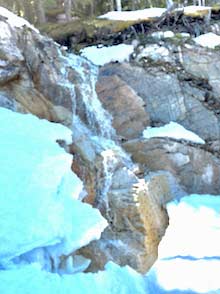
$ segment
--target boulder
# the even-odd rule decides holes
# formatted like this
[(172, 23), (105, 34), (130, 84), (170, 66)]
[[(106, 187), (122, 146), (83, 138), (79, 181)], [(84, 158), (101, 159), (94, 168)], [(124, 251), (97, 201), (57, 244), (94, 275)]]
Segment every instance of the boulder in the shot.
[(64, 61), (61, 57), (59, 46), (49, 39), (40, 35), (38, 31), (29, 24), (20, 20), (16, 22), (21, 24), (18, 28), (15, 23), (10, 22), (11, 13), (7, 12), (9, 16), (0, 20), (1, 31), (0, 42), (0, 89), (16, 106), (16, 110), (22, 112), (30, 112), (42, 118), (45, 118), (51, 121), (60, 122), (68, 126), (72, 125), (72, 91), (67, 82), (65, 84), (62, 71)]
[(184, 193), (178, 185), (174, 178), (168, 172), (151, 173), (144, 180), (139, 180), (127, 170), (124, 168), (118, 170), (113, 177), (113, 183), (108, 194), (109, 204), (108, 216), (109, 226), (104, 232), (100, 240), (92, 242), (87, 246), (79, 250), (81, 254), (93, 260), (89, 268), (90, 271), (96, 271), (103, 268), (107, 261), (113, 260), (120, 265), (128, 265), (140, 272), (144, 273), (150, 268), (157, 258), (157, 251), (158, 245), (165, 232), (168, 225), (168, 219), (166, 209), (164, 208), (166, 203), (178, 195), (184, 195)]
[(149, 123), (149, 117), (148, 113), (144, 110), (144, 103), (142, 99), (136, 94), (132, 88), (131, 88), (117, 76), (115, 75), (108, 77), (101, 77), (97, 83), (96, 88), (98, 96), (101, 101), (104, 108), (112, 115), (113, 119), (112, 123), (116, 131), (119, 136), (125, 139), (131, 139), (139, 137), (143, 131)]
[(179, 181), (181, 185), (185, 188), (188, 193), (202, 193), (219, 194), (220, 192), (219, 184), (220, 168), (220, 159), (212, 154), (212, 153), (196, 146), (191, 145), (164, 138), (153, 138), (148, 140), (142, 139), (130, 141), (122, 144), (126, 151), (132, 154), (132, 159), (140, 164), (145, 166), (145, 168), (152, 171), (165, 170), (171, 172)]

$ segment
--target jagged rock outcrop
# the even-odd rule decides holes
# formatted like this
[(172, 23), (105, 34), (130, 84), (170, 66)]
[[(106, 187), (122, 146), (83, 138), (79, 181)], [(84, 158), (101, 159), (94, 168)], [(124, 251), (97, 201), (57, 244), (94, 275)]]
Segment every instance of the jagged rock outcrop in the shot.
[(110, 149), (105, 150), (100, 139), (94, 141), (89, 135), (81, 131), (81, 135), (77, 137), (71, 148), (74, 155), (73, 170), (84, 180), (88, 194), (84, 200), (92, 204), (99, 209), (108, 221), (109, 226), (103, 233), (101, 239), (80, 250), (78, 253), (92, 260), (89, 271), (96, 271), (99, 269), (103, 269), (106, 262), (112, 260), (121, 265), (129, 265), (138, 271), (143, 273), (151, 267), (157, 257), (157, 248), (168, 224), (167, 214), (164, 205), (170, 200), (184, 194), (175, 179), (171, 174), (165, 172), (152, 174), (145, 178), (141, 175), (142, 181), (137, 177), (138, 170), (120, 148), (115, 145), (109, 145)]
[(139, 180), (132, 175), (124, 168), (118, 170), (113, 177), (113, 184), (108, 194), (109, 205), (108, 210), (108, 218), (110, 221), (110, 226), (103, 232), (101, 240), (93, 242), (88, 246), (78, 251), (88, 258), (92, 258), (92, 263), (89, 269), (95, 271), (99, 268), (103, 268), (107, 260), (113, 260), (122, 265), (128, 264), (140, 272), (145, 273), (152, 265), (157, 258), (157, 251), (158, 245), (165, 232), (168, 224), (168, 219), (165, 204), (179, 195), (179, 197), (186, 193), (180, 188), (172, 175), (166, 172), (153, 173), (149, 175), (143, 180)]
[[(30, 112), (40, 117), (53, 121), (63, 123), (70, 127), (72, 123), (72, 101), (70, 93), (72, 91), (61, 83), (64, 79), (61, 70), (63, 62), (59, 52), (58, 46), (53, 41), (42, 36), (35, 30), (29, 27), (16, 27), (16, 20), (13, 25), (8, 17), (9, 21), (2, 19), (0, 21), (1, 32), (5, 32), (0, 37), (0, 54), (1, 58), (0, 69), (1, 101), (3, 96), (10, 100), (16, 110), (23, 112)], [(52, 67), (52, 61), (54, 64)]]

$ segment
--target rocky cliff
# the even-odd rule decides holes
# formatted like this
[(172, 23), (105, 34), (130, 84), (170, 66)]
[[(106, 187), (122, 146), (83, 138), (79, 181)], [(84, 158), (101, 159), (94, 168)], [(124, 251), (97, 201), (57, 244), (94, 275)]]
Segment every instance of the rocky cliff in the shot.
[[(125, 63), (111, 63), (99, 68), (80, 56), (67, 53), (63, 48), (28, 25), (18, 25), (10, 19), (15, 16), (10, 15), (0, 19), (0, 106), (22, 113), (31, 113), (47, 120), (64, 124), (72, 131), (72, 142), (67, 144), (59, 140), (60, 145), (73, 155), (72, 169), (84, 183), (85, 188), (83, 200), (98, 208), (107, 221), (108, 226), (103, 233), (100, 240), (94, 241), (80, 249), (77, 253), (92, 260), (88, 271), (96, 271), (104, 266), (110, 259), (121, 265), (129, 265), (140, 272), (146, 272), (156, 260), (158, 245), (165, 232), (169, 221), (165, 203), (173, 199), (178, 199), (187, 193), (205, 193), (220, 194), (220, 187), (218, 181), (220, 172), (219, 93), (219, 51), (200, 47), (175, 37), (167, 40), (155, 38), (149, 43), (142, 44), (136, 48), (130, 61)], [(142, 132), (148, 127), (160, 127), (172, 121), (177, 122), (203, 139), (204, 145), (181, 137), (177, 139), (170, 136), (145, 139)]]
[[(36, 30), (29, 26), (16, 26), (16, 22), (9, 21), (13, 16), (9, 14), (8, 18), (1, 20), (1, 27), (4, 34), (1, 34), (1, 106), (24, 113), (30, 113), (54, 122), (62, 123), (72, 130), (72, 144), (66, 145), (61, 140), (60, 144), (73, 155), (72, 169), (83, 180), (86, 190), (85, 201), (100, 209), (109, 224), (100, 241), (82, 250), (82, 254), (92, 257), (91, 271), (103, 268), (107, 260), (114, 260), (123, 265), (129, 264), (138, 270), (144, 272), (151, 266), (157, 255), (157, 246), (167, 225), (167, 215), (161, 205), (173, 197), (169, 187), (169, 178), (166, 174), (156, 175), (157, 181), (161, 182), (160, 192), (151, 184), (150, 192), (147, 183), (153, 183), (155, 176), (145, 181), (144, 176), (138, 177), (139, 170), (119, 145), (116, 133), (110, 122), (114, 119), (102, 106), (96, 94), (95, 86), (98, 75), (98, 68), (86, 60), (73, 54), (67, 54), (60, 46), (49, 39), (40, 35)], [(144, 111), (141, 100), (133, 93), (130, 99), (134, 109), (136, 101), (143, 120), (137, 128), (140, 136), (140, 129), (146, 126), (149, 120)], [(155, 218), (155, 213), (149, 208), (152, 207), (161, 212), (161, 226)], [(128, 135), (132, 137), (132, 131), (127, 130)], [(152, 192), (151, 198), (146, 197)], [(126, 136), (122, 131), (121, 136)], [(128, 128), (132, 129), (132, 125)]]

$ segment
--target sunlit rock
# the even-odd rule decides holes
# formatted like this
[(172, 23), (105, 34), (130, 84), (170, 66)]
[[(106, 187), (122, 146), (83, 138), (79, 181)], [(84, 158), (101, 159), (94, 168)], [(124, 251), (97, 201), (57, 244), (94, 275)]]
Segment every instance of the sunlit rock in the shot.
[(220, 162), (218, 158), (211, 153), (195, 146), (191, 146), (168, 138), (152, 138), (145, 140), (147, 139), (132, 140), (123, 144), (125, 149), (132, 154), (133, 160), (145, 166), (151, 170), (157, 171), (160, 170), (166, 170), (171, 172), (174, 176), (178, 178), (180, 182), (186, 189), (187, 193), (206, 193), (210, 192), (213, 194), (219, 194), (219, 184), (218, 180), (220, 175)]

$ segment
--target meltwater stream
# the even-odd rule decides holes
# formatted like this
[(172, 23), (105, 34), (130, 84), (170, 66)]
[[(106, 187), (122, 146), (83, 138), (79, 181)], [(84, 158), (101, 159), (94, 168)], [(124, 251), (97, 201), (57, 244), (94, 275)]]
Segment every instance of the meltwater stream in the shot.
[[(101, 195), (97, 195), (100, 203), (97, 203), (97, 207), (100, 205), (105, 207), (106, 214), (107, 216), (109, 208), (108, 205), (108, 193), (112, 183), (112, 178), (115, 170), (120, 163), (122, 163), (126, 166), (132, 167), (132, 163), (129, 157), (115, 141), (116, 133), (112, 125), (112, 116), (103, 108), (101, 103), (97, 96), (96, 89), (96, 84), (98, 76), (98, 67), (82, 57), (73, 54), (69, 54), (65, 57), (61, 56), (64, 61), (64, 68), (61, 70), (66, 82), (68, 79), (68, 68), (72, 68), (77, 75), (78, 82), (77, 86), (80, 90), (81, 95), (80, 97), (83, 101), (86, 114), (86, 123), (81, 121), (82, 120), (77, 113), (76, 91), (74, 89), (74, 85), (70, 83), (68, 88), (72, 87), (72, 96), (74, 108), (73, 111), (73, 120), (74, 128), (77, 126), (81, 133), (87, 134), (87, 139), (90, 140), (92, 145), (95, 145), (99, 153), (103, 159), (102, 163), (103, 167), (104, 182), (102, 186)], [(89, 145), (82, 147), (89, 154)]]
[(86, 117), (89, 125), (87, 125), (94, 135), (100, 136), (108, 139), (112, 139), (115, 135), (115, 131), (112, 127), (111, 122), (112, 124), (112, 118), (108, 112), (104, 110), (98, 98), (96, 92), (96, 88), (95, 90), (98, 74), (98, 67), (81, 57), (73, 54), (69, 54), (68, 58), (68, 62), (69, 66), (75, 70), (80, 78), (80, 92), (82, 93), (82, 97), (86, 111)]

